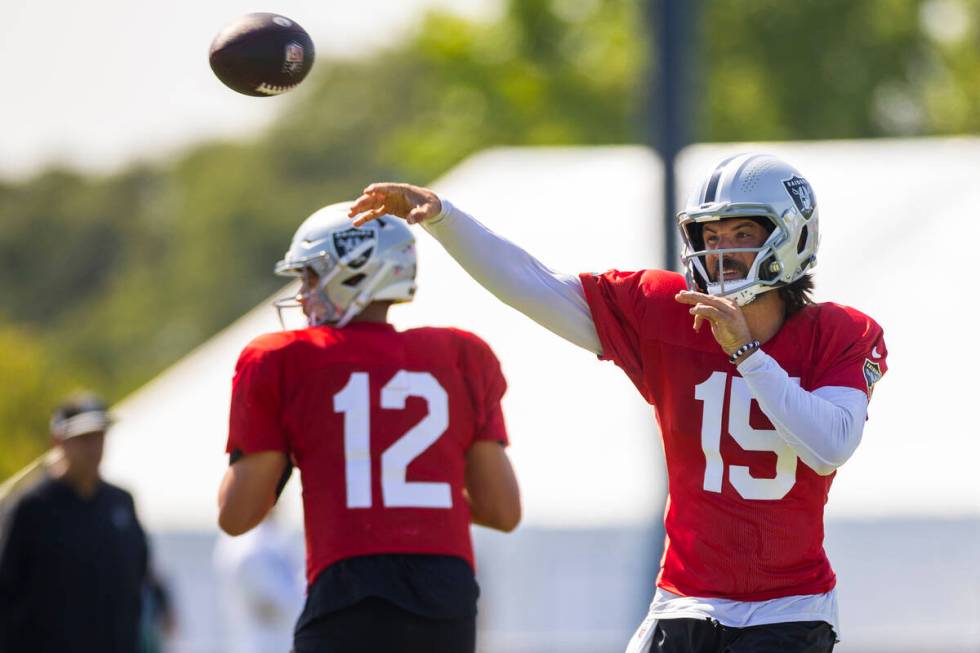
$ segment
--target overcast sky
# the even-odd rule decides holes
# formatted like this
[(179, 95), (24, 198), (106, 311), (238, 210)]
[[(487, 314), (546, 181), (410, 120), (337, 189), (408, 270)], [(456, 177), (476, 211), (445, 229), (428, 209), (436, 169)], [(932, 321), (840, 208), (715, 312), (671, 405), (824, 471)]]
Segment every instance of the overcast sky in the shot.
[(0, 76), (4, 84), (0, 108), (0, 178), (24, 178), (51, 161), (66, 161), (89, 170), (109, 170), (136, 157), (159, 155), (181, 149), (188, 143), (211, 136), (246, 133), (270, 118), (285, 98), (248, 98), (226, 89), (213, 77), (206, 58), (211, 38), (234, 17), (253, 11), (279, 12), (297, 21), (312, 34), (322, 67), (325, 54), (356, 56), (385, 43), (415, 25), (429, 6), (447, 7), (466, 16), (485, 17), (501, 4), (496, 0), (275, 0), (259, 5), (239, 0), (175, 0), (166, 3), (128, 0), (99, 0), (83, 3), (60, 0), (0, 1), (4, 17), (0, 24)]

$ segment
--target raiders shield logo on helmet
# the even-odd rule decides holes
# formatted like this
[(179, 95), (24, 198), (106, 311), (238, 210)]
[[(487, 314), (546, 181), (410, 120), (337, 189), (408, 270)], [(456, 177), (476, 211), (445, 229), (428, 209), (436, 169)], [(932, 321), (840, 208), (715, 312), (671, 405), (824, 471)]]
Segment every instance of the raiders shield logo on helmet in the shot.
[(362, 249), (360, 255), (347, 263), (349, 268), (358, 269), (368, 262), (374, 250), (373, 244), (376, 239), (376, 232), (370, 229), (350, 228), (333, 234), (333, 242), (339, 258), (343, 259), (350, 253), (361, 248), (365, 243), (369, 242), (373, 245)]
[(798, 176), (794, 176), (791, 178), (783, 181), (784, 186), (800, 212), (806, 219), (810, 218), (815, 208), (816, 201), (812, 189), (806, 180)]

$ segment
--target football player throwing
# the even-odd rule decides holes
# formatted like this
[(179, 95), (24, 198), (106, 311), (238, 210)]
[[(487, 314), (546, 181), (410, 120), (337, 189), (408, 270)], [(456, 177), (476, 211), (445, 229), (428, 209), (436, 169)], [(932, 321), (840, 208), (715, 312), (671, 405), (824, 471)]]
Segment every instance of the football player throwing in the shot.
[(772, 155), (749, 153), (725, 159), (703, 180), (677, 218), (687, 276), (660, 270), (571, 275), (555, 272), (428, 189), (402, 184), (372, 184), (356, 201), (349, 213), (358, 225), (386, 212), (423, 225), (477, 281), (501, 299), (557, 334), (619, 366), (655, 410), (663, 440), (669, 484), (665, 552), (649, 614), (629, 643), (628, 653), (822, 653), (832, 650), (839, 631), (835, 576), (823, 548), (823, 508), (837, 468), (849, 458), (860, 441), (872, 390), (886, 370), (887, 351), (878, 324), (850, 306), (813, 302), (810, 295), (819, 237), (817, 200), (809, 181), (790, 165)]

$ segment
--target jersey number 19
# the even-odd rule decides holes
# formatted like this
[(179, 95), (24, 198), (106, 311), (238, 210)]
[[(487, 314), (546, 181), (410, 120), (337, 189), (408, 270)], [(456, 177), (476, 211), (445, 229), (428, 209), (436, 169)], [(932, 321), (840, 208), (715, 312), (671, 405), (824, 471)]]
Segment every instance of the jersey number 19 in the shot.
[[(732, 377), (730, 395), (728, 399), (728, 433), (745, 451), (768, 451), (776, 454), (776, 474), (774, 478), (754, 478), (747, 466), (729, 465), (729, 480), (740, 496), (746, 499), (761, 500), (779, 500), (787, 495), (796, 483), (797, 455), (779, 436), (775, 430), (753, 428), (749, 421), (752, 396), (743, 377)], [(712, 492), (721, 493), (725, 464), (720, 451), (723, 413), (727, 376), (726, 372), (716, 371), (705, 381), (695, 387), (695, 399), (704, 402), (701, 429), (701, 442), (706, 461), (703, 489)], [(794, 382), (799, 383), (799, 378), (792, 378)]]

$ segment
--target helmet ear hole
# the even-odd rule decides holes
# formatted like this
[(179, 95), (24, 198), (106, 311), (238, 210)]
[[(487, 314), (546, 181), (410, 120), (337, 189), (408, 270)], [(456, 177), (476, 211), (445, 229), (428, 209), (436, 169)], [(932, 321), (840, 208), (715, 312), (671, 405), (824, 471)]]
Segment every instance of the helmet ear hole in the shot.
[(808, 228), (805, 224), (802, 228), (799, 240), (797, 246), (797, 253), (802, 253), (805, 249), (807, 244), (808, 236)]
[(758, 274), (759, 278), (766, 281), (771, 281), (777, 278), (780, 268), (778, 263), (775, 257), (771, 256), (760, 262)]
[(342, 284), (349, 287), (355, 287), (363, 281), (366, 275), (362, 273), (360, 273), (352, 276), (343, 281)]

